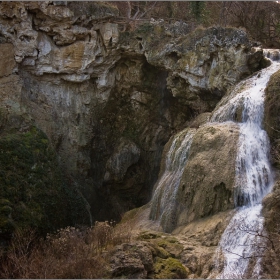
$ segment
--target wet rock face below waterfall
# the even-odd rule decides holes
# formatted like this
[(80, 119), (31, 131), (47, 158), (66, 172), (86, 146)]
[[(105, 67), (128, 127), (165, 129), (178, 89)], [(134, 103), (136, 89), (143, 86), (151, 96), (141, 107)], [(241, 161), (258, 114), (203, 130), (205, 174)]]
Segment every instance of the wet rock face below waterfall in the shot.
[[(105, 17), (112, 17), (118, 13), (115, 8), (103, 3), (95, 3), (93, 15), (89, 15), (73, 3), (66, 5), (55, 5), (50, 2), (2, 2), (0, 6), (0, 78), (1, 84), (0, 109), (0, 127), (9, 126), (9, 121), (16, 122), (14, 115), (23, 117), (24, 121), (18, 124), (18, 129), (22, 129), (26, 123), (32, 123), (46, 134), (57, 153), (62, 167), (68, 178), (67, 184), (78, 186), (89, 203), (95, 219), (119, 219), (122, 213), (136, 206), (141, 206), (150, 199), (153, 186), (157, 179), (162, 151), (171, 135), (189, 125), (197, 114), (211, 111), (229, 87), (262, 67), (262, 52), (251, 50), (252, 44), (242, 30), (213, 28), (206, 30), (198, 30), (191, 34), (187, 32), (179, 33), (176, 26), (154, 22), (143, 26), (133, 32), (121, 32), (121, 27), (112, 22), (106, 22)], [(209, 203), (217, 206), (207, 206), (207, 201), (199, 213), (193, 208), (188, 209), (189, 217), (180, 217), (180, 221), (187, 221), (228, 208), (231, 202), (216, 203), (214, 195)], [(183, 176), (186, 184), (180, 186), (184, 195), (183, 200), (199, 199), (200, 195), (191, 194), (198, 182), (188, 181), (186, 170)], [(223, 196), (228, 197), (230, 175), (228, 182), (220, 181), (209, 178), (209, 184), (213, 188), (221, 189)], [(216, 143), (223, 150), (223, 132), (215, 132), (207, 141)], [(221, 163), (216, 164), (220, 164), (215, 171), (201, 169), (200, 180), (211, 174), (218, 174)], [(204, 149), (198, 145), (196, 149), (201, 152), (201, 159), (208, 163)], [(171, 27), (175, 30), (173, 35), (168, 31)], [(193, 168), (200, 165), (193, 160)], [(121, 164), (115, 169), (116, 160)]]
[[(167, 166), (165, 161), (162, 161), (159, 183), (154, 187), (157, 189), (152, 200), (151, 211), (151, 218), (159, 221), (164, 231), (171, 232), (177, 227), (191, 222), (198, 219), (212, 215), (221, 211), (225, 211), (234, 207), (235, 166), (239, 133), (239, 129), (238, 125), (231, 122), (222, 124), (212, 123), (201, 125), (198, 129), (187, 132), (193, 134), (185, 165), (177, 166), (175, 159), (173, 168), (182, 169), (181, 173), (167, 171), (171, 168)], [(163, 155), (163, 159), (170, 157), (171, 147), (175, 143), (176, 135), (166, 145)], [(169, 193), (169, 185), (171, 184), (172, 199)], [(171, 173), (172, 181), (168, 180)], [(185, 144), (181, 149), (186, 149)]]
[(233, 208), (234, 185), (235, 173), (235, 164), (239, 131), (238, 125), (233, 124), (221, 124), (205, 126), (198, 129), (193, 139), (188, 162), (184, 169), (179, 190), (179, 203), (180, 213), (178, 219), (178, 225), (190, 222), (196, 219), (215, 214), (215, 213)]

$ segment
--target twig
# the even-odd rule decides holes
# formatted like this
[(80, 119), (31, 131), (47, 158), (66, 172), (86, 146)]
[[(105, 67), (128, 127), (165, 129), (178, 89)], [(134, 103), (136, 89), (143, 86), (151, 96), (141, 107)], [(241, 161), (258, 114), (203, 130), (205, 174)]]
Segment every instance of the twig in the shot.
[(265, 123), (266, 125), (273, 130), (277, 132), (280, 132), (280, 131), (272, 127), (266, 122)]
[(259, 257), (263, 257), (265, 255), (258, 255), (245, 257), (245, 256), (232, 252), (226, 249), (224, 250), (228, 252), (228, 253), (236, 255), (244, 259), (247, 259)]

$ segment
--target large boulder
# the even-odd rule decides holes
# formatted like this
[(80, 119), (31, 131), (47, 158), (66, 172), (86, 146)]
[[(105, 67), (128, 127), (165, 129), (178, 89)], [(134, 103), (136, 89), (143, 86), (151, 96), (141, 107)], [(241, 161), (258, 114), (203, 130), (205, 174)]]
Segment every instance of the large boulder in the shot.
[(116, 246), (109, 254), (109, 261), (111, 269), (111, 277), (114, 278), (123, 277), (141, 279), (182, 279), (187, 277), (189, 272), (188, 268), (182, 265), (180, 257), (183, 250), (183, 246), (175, 237), (149, 232), (141, 232), (138, 236), (138, 240), (120, 245)]
[(239, 132), (239, 126), (230, 122), (225, 124), (215, 124), (206, 125), (198, 129), (194, 137), (191, 148), (189, 159), (184, 169), (179, 190), (179, 209), (178, 225), (222, 211), (233, 208), (234, 204), (233, 198), (234, 196), (235, 170), (235, 165)]
[[(239, 134), (239, 126), (231, 122), (226, 123), (207, 123), (201, 126), (196, 130), (185, 130), (186, 136), (181, 137), (182, 131), (167, 143), (161, 168), (161, 176), (159, 180), (160, 183), (156, 186), (160, 191), (155, 190), (151, 205), (151, 219), (160, 219), (161, 225), (164, 231), (170, 232), (179, 226), (190, 222), (216, 213), (221, 211), (225, 211), (234, 207), (235, 165)], [(186, 162), (182, 165), (175, 166), (172, 168), (182, 168), (182, 171), (178, 172), (167, 171), (173, 169), (166, 164), (166, 159), (172, 152), (168, 151), (174, 146), (175, 141), (182, 143), (173, 151), (177, 151), (188, 148), (184, 142), (187, 138), (189, 134), (193, 134), (191, 145), (186, 156)], [(182, 159), (171, 155), (173, 164), (178, 164)], [(172, 181), (168, 180), (170, 172), (172, 173)], [(173, 184), (170, 189), (169, 184)], [(178, 180), (179, 186), (176, 185)]]

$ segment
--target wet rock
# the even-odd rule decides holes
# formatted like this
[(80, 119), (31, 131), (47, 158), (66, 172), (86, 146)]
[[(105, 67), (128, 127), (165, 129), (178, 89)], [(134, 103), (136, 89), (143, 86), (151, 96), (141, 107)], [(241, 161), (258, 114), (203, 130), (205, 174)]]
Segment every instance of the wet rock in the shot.
[[(189, 222), (195, 219), (200, 218), (233, 208), (234, 185), (235, 177), (235, 165), (237, 146), (239, 134), (239, 129), (237, 125), (233, 124), (210, 124), (201, 127), (197, 130), (192, 143), (189, 159), (185, 167), (182, 177), (179, 189), (178, 221), (178, 225)], [(199, 203), (200, 207), (196, 207)]]
[[(179, 133), (167, 143), (164, 150), (159, 182), (159, 189), (153, 197), (151, 205), (151, 219), (159, 219), (164, 231), (170, 232), (180, 225), (186, 224), (194, 220), (208, 216), (234, 207), (233, 196), (234, 198), (235, 168), (236, 156), (239, 134), (239, 129), (238, 125), (232, 122), (223, 124), (215, 123), (207, 123), (201, 126), (197, 129), (187, 129)], [(177, 143), (183, 143), (190, 146), (189, 150), (184, 157), (186, 160), (184, 164), (183, 157), (176, 157), (177, 151), (182, 144)], [(193, 134), (192, 140), (188, 140), (188, 144), (182, 142)], [(170, 157), (171, 166), (167, 166), (167, 156)], [(172, 175), (172, 181), (168, 180), (171, 173)], [(182, 170), (180, 172), (172, 171), (174, 169)], [(166, 195), (173, 196), (166, 200)], [(171, 193), (169, 185), (172, 184)], [(170, 151), (171, 146), (174, 150)], [(175, 149), (174, 142), (177, 145)]]

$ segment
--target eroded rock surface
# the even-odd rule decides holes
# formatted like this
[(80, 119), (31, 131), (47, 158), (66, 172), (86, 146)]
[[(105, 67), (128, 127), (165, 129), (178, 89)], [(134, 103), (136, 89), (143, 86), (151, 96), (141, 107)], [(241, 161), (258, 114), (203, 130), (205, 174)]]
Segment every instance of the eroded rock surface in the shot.
[(234, 204), (233, 200), (234, 196), (235, 168), (236, 155), (239, 132), (239, 126), (232, 123), (227, 124), (211, 124), (203, 126), (197, 130), (192, 143), (189, 159), (184, 169), (179, 190), (179, 212), (178, 225), (186, 223), (196, 219), (211, 215), (218, 212), (233, 208)]
[[(157, 179), (162, 151), (171, 135), (190, 124), (197, 114), (211, 111), (229, 87), (263, 66), (262, 51), (251, 51), (252, 44), (243, 31), (232, 29), (212, 28), (208, 30), (197, 30), (191, 35), (186, 28), (181, 32), (180, 25), (154, 21), (141, 26), (133, 32), (122, 32), (123, 28), (113, 21), (118, 14), (118, 9), (105, 3), (91, 3), (78, 5), (73, 2), (59, 2), (4, 2), (0, 4), (0, 43), (1, 69), (0, 73), (1, 85), (1, 127), (8, 124), (11, 115), (16, 115), (25, 120), (18, 123), (18, 129), (24, 129), (24, 123), (30, 122), (43, 131), (47, 136), (58, 154), (61, 165), (68, 179), (67, 183), (80, 189), (88, 202), (94, 219), (120, 219), (122, 213), (136, 206), (141, 206), (150, 199), (153, 186)], [(121, 159), (120, 169), (113, 167), (115, 161)], [(122, 145), (120, 139), (126, 139), (132, 144)]]
[(280, 118), (279, 114), (280, 108), (280, 70), (271, 76), (271, 77), (266, 89), (265, 105), (264, 112), (264, 126), (267, 132), (271, 142), (271, 151), (273, 163), (278, 170), (280, 169), (280, 162), (279, 164), (280, 156)]
[[(159, 220), (164, 231), (169, 232), (173, 231), (176, 227), (207, 216), (212, 215), (221, 211), (225, 211), (234, 207), (235, 167), (239, 133), (239, 126), (233, 122), (223, 123), (214, 123), (208, 122), (195, 129), (187, 129), (173, 136), (166, 145), (164, 150), (159, 181), (155, 186), (155, 190), (151, 203), (151, 211), (150, 218), (154, 220)], [(205, 115), (197, 118), (194, 123), (205, 122)]]

